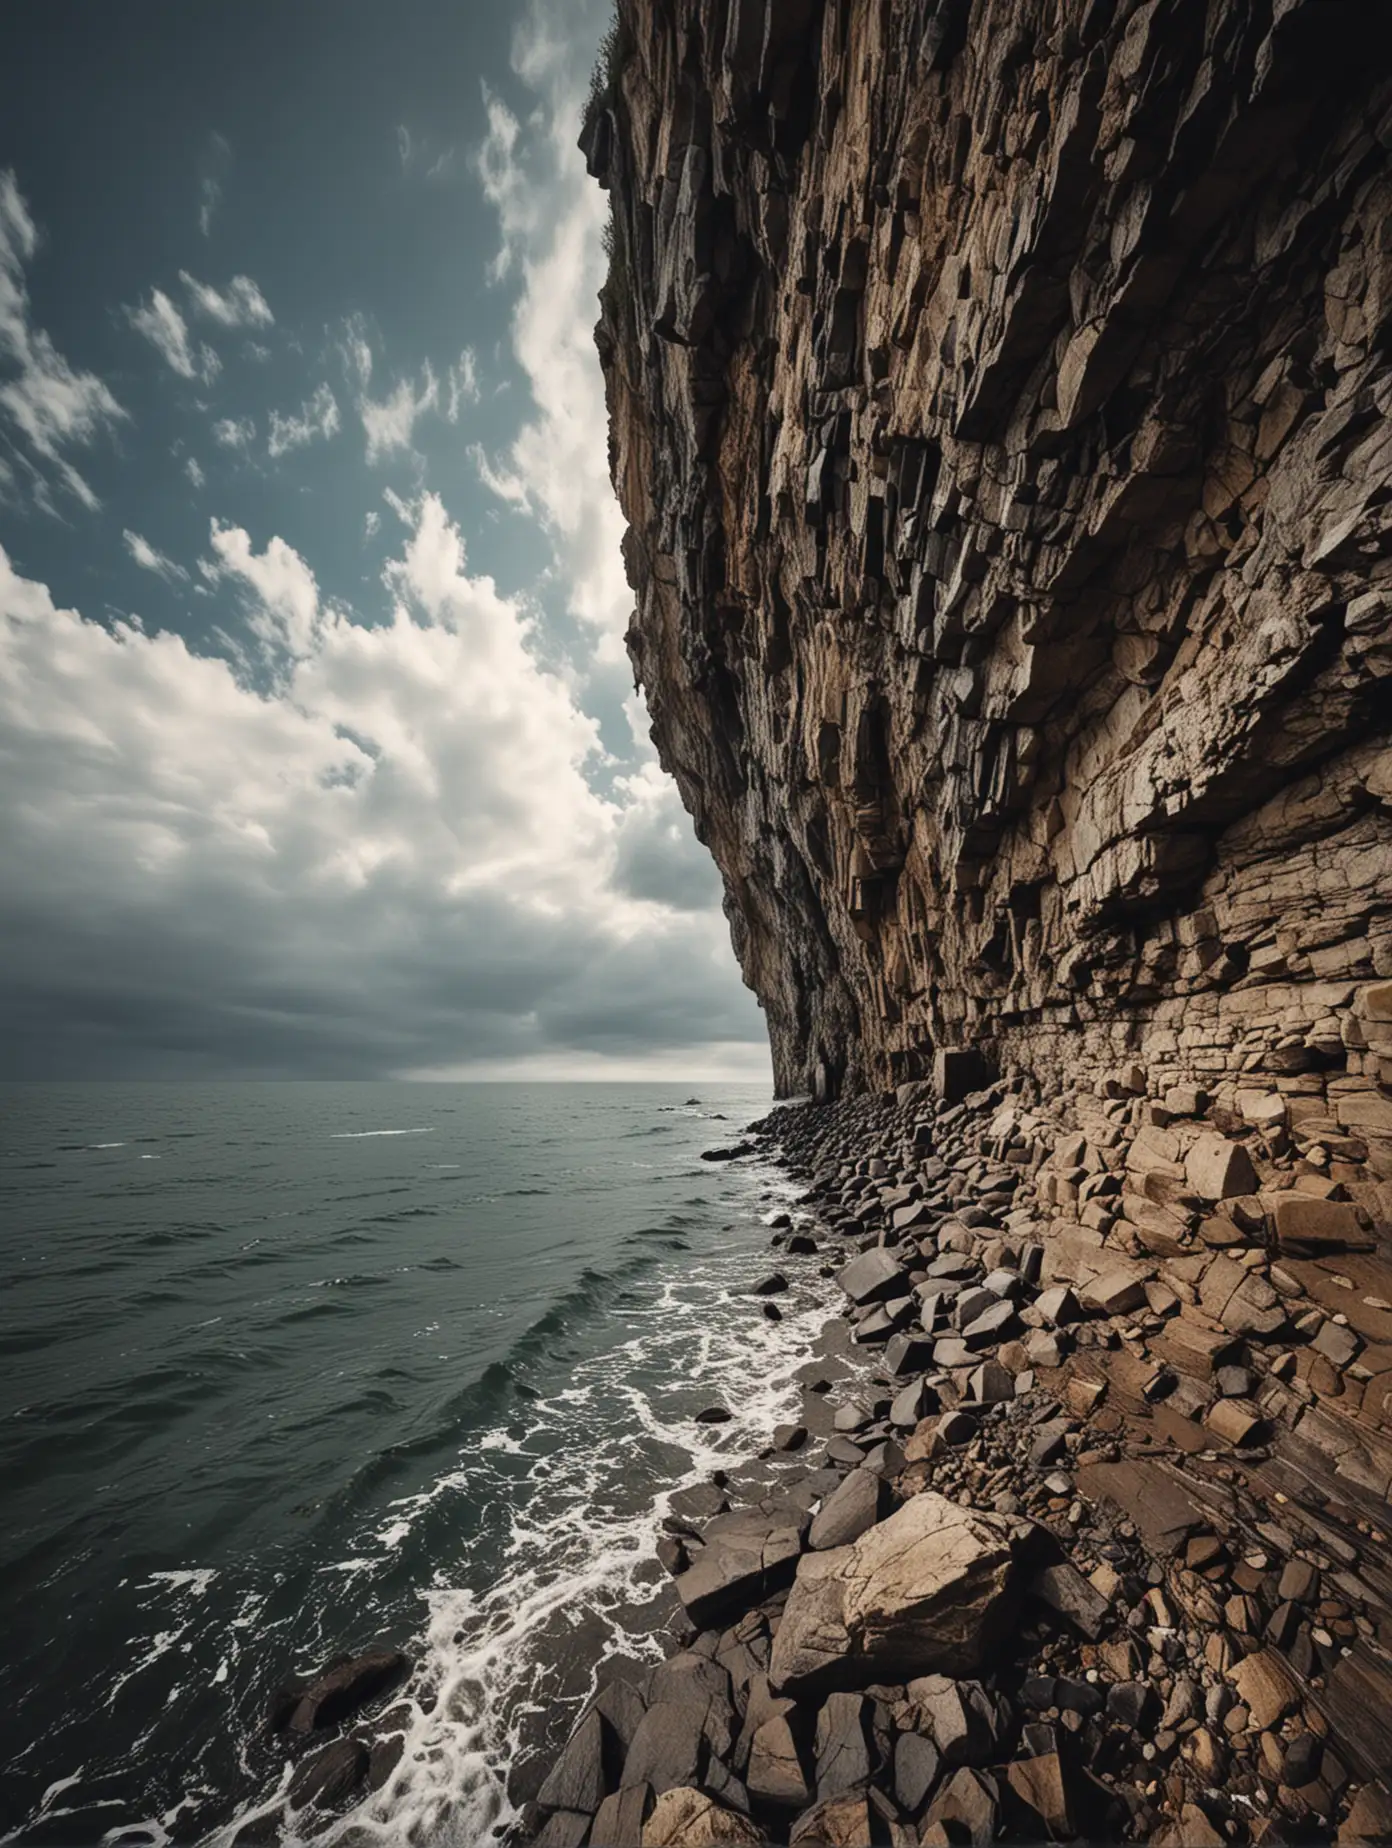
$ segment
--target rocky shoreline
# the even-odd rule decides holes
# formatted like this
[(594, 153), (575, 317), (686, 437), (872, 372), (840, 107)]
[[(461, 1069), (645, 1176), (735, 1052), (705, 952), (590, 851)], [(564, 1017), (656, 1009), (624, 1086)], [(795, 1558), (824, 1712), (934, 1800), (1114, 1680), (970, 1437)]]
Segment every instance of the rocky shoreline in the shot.
[(522, 1815), (521, 1832), (544, 1848), (656, 1848), (791, 1842), (799, 1848), (1106, 1839), (1186, 1844), (1378, 1841), (1392, 1836), (1392, 1583), (1385, 1538), (1392, 1449), (1380, 1426), (1392, 1377), (1392, 1267), (1380, 1250), (1382, 1191), (1353, 1144), (1316, 1163), (1291, 1140), (1283, 1092), (1244, 1094), (1241, 1114), (1179, 1087), (1154, 1097), (1139, 1066), (1058, 1100), (1019, 1077), (953, 1096), (979, 1077), (967, 1059), (940, 1090), (921, 1083), (827, 1107), (782, 1107), (747, 1132), (747, 1144), (807, 1184), (795, 1211), (773, 1230), (783, 1269), (750, 1285), (765, 1314), (802, 1270), (838, 1285), (850, 1341), (872, 1368), (837, 1388), (835, 1367), (809, 1366), (802, 1421), (780, 1428), (766, 1464), (676, 1495), (659, 1548), (687, 1619), (675, 1653), (656, 1670), (602, 1684)]

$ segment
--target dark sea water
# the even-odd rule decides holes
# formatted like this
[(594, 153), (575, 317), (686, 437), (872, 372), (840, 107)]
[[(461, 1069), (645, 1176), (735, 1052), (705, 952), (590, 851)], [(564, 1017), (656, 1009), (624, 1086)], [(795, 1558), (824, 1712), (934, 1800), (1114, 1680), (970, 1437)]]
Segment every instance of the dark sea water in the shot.
[[(770, 1325), (746, 1295), (788, 1187), (770, 1169), (698, 1159), (768, 1106), (757, 1089), (702, 1089), (698, 1107), (676, 1086), (253, 1085), (11, 1087), (0, 1091), (0, 1459), (5, 1498), (0, 1586), (1, 1837), (46, 1843), (224, 1841), (287, 1776), (285, 1754), (258, 1736), (270, 1691), (283, 1676), (388, 1637), (416, 1656), (408, 1750), (392, 1782), (316, 1839), (474, 1843), (508, 1822), (507, 1771), (563, 1732), (599, 1656), (653, 1653), (672, 1601), (651, 1549), (667, 1492), (757, 1448), (796, 1402), (793, 1376), (823, 1315), (809, 1304)], [(717, 1398), (737, 1409), (734, 1425), (698, 1426), (691, 1414)]]

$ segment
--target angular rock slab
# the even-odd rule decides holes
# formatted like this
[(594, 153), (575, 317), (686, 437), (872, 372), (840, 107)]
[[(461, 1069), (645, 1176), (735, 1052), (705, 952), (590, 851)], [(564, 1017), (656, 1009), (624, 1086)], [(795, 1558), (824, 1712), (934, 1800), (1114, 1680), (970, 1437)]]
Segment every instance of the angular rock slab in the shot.
[(685, 1787), (668, 1790), (659, 1796), (643, 1829), (640, 1848), (761, 1848), (764, 1838), (758, 1829), (745, 1817), (726, 1808), (698, 1789)]
[(768, 1677), (776, 1690), (790, 1694), (821, 1693), (904, 1681), (927, 1673), (969, 1674), (988, 1657), (1012, 1623), (1018, 1601), (1016, 1559), (1025, 1531), (1021, 1523), (957, 1506), (933, 1492), (924, 1492), (848, 1546), (803, 1557), (772, 1650)]
[(700, 1628), (742, 1613), (754, 1603), (790, 1582), (802, 1545), (805, 1522), (799, 1524), (791, 1514), (763, 1515), (754, 1510), (735, 1516), (717, 1517), (722, 1526), (708, 1530), (708, 1542), (690, 1568), (676, 1577), (674, 1585), (691, 1621)]

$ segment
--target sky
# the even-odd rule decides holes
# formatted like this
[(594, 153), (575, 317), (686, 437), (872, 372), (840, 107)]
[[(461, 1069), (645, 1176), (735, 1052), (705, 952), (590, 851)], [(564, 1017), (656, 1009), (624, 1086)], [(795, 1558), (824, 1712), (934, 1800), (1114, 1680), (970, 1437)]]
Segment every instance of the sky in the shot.
[(602, 378), (592, 344), (606, 204), (573, 144), (608, 1), (246, 0), (218, 7), (173, 0), (50, 0), (0, 13), (0, 1078), (768, 1078), (763, 1020), (732, 958), (717, 876), (654, 755), (621, 641), (633, 603), (620, 564), (621, 518), (609, 487)]

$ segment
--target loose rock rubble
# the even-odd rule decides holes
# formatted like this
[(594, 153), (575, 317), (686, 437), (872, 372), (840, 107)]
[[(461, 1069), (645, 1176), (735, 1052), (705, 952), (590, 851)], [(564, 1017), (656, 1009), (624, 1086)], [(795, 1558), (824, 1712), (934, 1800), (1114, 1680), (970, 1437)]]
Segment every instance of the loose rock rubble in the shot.
[[(828, 1108), (782, 1108), (750, 1133), (807, 1184), (796, 1215), (772, 1232), (793, 1289), (836, 1289), (864, 1369), (828, 1396), (809, 1380), (804, 1426), (820, 1432), (743, 1501), (732, 1476), (672, 1499), (673, 1583), (688, 1621), (679, 1652), (648, 1676), (600, 1690), (525, 1820), (545, 1848), (691, 1842), (932, 1845), (1118, 1839), (1170, 1844), (1350, 1843), (1392, 1838), (1392, 1549), (1386, 1543), (1392, 1438), (1381, 1423), (1392, 1380), (1392, 1231), (1378, 1184), (1352, 1172), (1331, 1189), (1267, 1123), (1238, 1122), (1196, 1097), (1161, 1102), (1138, 1070), (1051, 1101), (1017, 1078), (948, 1104), (922, 1083)], [(787, 1256), (795, 1237), (815, 1244), (799, 1266)]]

